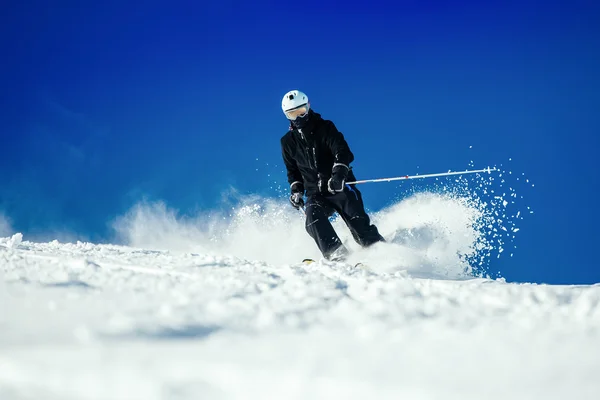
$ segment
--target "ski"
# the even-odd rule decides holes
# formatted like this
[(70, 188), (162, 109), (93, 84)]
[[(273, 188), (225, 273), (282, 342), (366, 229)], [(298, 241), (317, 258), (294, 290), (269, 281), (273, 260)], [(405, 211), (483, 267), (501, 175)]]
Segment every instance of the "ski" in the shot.
[[(371, 271), (370, 267), (367, 265), (361, 262), (359, 262), (354, 265), (355, 268), (359, 268), (364, 270), (367, 271)], [(316, 260), (308, 258), (302, 260), (302, 263), (306, 265), (309, 265), (317, 262)]]

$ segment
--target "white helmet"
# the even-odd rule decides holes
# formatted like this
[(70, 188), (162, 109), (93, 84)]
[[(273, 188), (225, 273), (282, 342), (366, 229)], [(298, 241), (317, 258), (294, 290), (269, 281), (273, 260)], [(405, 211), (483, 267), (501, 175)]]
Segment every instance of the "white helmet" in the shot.
[(306, 115), (310, 108), (310, 104), (307, 95), (302, 92), (298, 90), (292, 90), (285, 94), (282, 100), (282, 109), (284, 113), (289, 120), (294, 120), (298, 117), (302, 117)]

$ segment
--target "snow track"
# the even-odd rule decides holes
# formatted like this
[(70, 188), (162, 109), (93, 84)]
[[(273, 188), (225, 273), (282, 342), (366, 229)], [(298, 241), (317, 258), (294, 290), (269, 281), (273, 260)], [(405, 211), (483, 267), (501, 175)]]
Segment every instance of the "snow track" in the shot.
[(369, 272), (344, 263), (276, 264), (224, 256), (138, 249), (121, 246), (24, 242), (18, 236), (0, 240), (0, 398), (4, 400), (25, 399), (265, 399), (397, 398), (516, 399), (596, 399), (600, 391), (600, 286), (555, 286), (506, 283), (500, 280), (476, 279), (449, 280), (414, 278), (408, 270)]

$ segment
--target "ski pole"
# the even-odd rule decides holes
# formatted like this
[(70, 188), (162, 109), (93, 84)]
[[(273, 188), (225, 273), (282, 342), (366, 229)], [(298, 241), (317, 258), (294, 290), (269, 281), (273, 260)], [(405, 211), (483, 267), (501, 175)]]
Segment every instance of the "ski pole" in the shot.
[(451, 172), (419, 175), (407, 176), (409, 175), (390, 178), (384, 178), (364, 180), (360, 180), (352, 182), (346, 182), (346, 184), (353, 185), (374, 182), (387, 182), (401, 180), (415, 179), (424, 178), (439, 177), (457, 175), (469, 174), (485, 172), (490, 173), (493, 171), (496, 171), (496, 168), (491, 168), (489, 167), (485, 169), (466, 171)]

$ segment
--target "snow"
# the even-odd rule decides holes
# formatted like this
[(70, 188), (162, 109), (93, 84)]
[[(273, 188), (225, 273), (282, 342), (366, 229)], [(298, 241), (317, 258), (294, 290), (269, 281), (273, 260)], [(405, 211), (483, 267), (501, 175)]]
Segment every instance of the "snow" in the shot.
[(12, 229), (10, 225), (10, 222), (6, 216), (0, 210), (0, 237), (4, 237), (9, 235), (12, 233)]
[[(303, 257), (318, 257), (303, 227), (302, 216), (280, 203), (262, 200), (231, 211), (231, 215), (182, 216), (162, 204), (141, 204), (115, 222), (120, 239), (130, 246), (84, 243), (34, 243), (18, 234), (0, 239), (0, 400), (31, 399), (67, 400), (108, 399), (399, 399), (533, 399), (597, 399), (600, 388), (597, 372), (600, 368), (600, 285), (560, 286), (508, 283), (504, 280), (475, 276), (485, 272), (485, 261), (505, 247), (499, 237), (487, 234), (487, 225), (502, 230), (506, 215), (497, 217), (481, 203), (458, 196), (416, 194), (373, 216), (388, 242), (367, 251), (357, 251), (350, 263), (319, 262), (307, 265), (300, 262)], [(348, 232), (336, 221), (337, 229), (348, 242)], [(369, 270), (352, 266), (356, 260), (364, 261)]]

